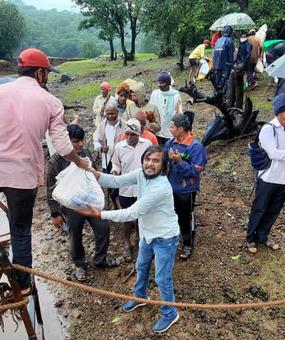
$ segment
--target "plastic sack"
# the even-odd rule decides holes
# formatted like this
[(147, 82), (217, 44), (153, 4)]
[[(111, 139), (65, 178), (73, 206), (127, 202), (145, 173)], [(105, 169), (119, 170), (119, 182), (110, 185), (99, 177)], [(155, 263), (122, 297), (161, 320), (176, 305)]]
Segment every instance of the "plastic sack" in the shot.
[(53, 190), (52, 197), (62, 205), (70, 209), (85, 208), (88, 206), (91, 206), (101, 211), (104, 207), (104, 194), (102, 189), (98, 183), (94, 175), (89, 172), (77, 167), (73, 162), (70, 165), (56, 176), (56, 180), (57, 180), (55, 189)]
[(261, 59), (259, 57), (257, 63), (255, 67), (255, 72), (259, 73), (263, 73), (264, 69), (264, 65)]
[(208, 60), (202, 59), (199, 61), (201, 62), (200, 65), (201, 65), (199, 71), (198, 77), (197, 80), (201, 80), (205, 79), (206, 76), (209, 72), (211, 67), (210, 62), (206, 61)]

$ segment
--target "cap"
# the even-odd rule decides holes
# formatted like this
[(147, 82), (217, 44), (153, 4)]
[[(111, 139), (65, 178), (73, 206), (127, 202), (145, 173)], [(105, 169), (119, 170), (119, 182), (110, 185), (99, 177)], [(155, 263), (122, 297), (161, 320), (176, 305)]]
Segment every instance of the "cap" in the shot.
[(18, 64), (16, 64), (20, 67), (33, 67), (44, 68), (50, 71), (58, 72), (50, 63), (50, 62), (46, 54), (39, 50), (34, 48), (30, 48), (21, 52), (18, 59)]
[(127, 132), (132, 133), (138, 135), (142, 134), (141, 133), (141, 125), (138, 119), (134, 118), (132, 118), (128, 120), (126, 124), (125, 130), (126, 134)]
[(169, 85), (171, 85), (172, 79), (169, 73), (165, 71), (161, 71), (158, 76), (157, 79), (158, 82), (164, 82), (168, 84)]
[(131, 92), (132, 92), (137, 95), (140, 95), (145, 96), (146, 93), (144, 85), (142, 82), (139, 82), (137, 83), (131, 87)]
[(131, 90), (132, 88), (136, 83), (137, 85), (137, 81), (133, 79), (127, 78), (129, 79), (127, 79), (122, 82), (128, 85)]
[(119, 84), (116, 89), (116, 93), (119, 94), (123, 92), (124, 92), (128, 95), (130, 93), (130, 89), (129, 85), (123, 82)]
[(250, 29), (248, 33), (251, 34), (256, 34), (256, 29)]
[(108, 92), (109, 92), (111, 88), (110, 84), (106, 82), (102, 82), (99, 87), (101, 90), (104, 89)]
[(275, 116), (279, 115), (280, 113), (285, 112), (285, 93), (281, 93), (275, 97), (272, 103)]

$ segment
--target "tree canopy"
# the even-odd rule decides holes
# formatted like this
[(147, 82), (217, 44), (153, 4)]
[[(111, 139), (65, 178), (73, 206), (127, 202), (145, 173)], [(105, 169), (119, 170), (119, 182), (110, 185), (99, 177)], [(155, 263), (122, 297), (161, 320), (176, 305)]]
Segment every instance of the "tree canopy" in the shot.
[(25, 34), (26, 28), (24, 17), (20, 13), (17, 7), (13, 4), (3, 0), (0, 0), (0, 58), (3, 58), (7, 56), (11, 57), (13, 52), (20, 44)]
[(87, 57), (90, 58), (95, 57), (104, 52), (108, 51), (108, 45), (98, 39), (99, 32), (94, 29), (79, 32), (78, 27), (83, 17), (81, 14), (75, 13), (68, 11), (57, 11), (56, 9), (48, 10), (39, 10), (32, 6), (25, 5), (23, 1), (19, 0), (14, 0), (13, 2), (17, 7), (26, 23), (26, 33), (24, 37), (21, 37), (21, 43), (16, 53), (23, 49), (30, 47), (38, 48), (42, 50), (50, 56), (69, 58)]
[[(136, 38), (139, 33), (139, 27), (138, 29), (139, 19), (143, 10), (143, 0), (125, 0), (127, 1), (115, 0), (111, 1), (107, 0), (72, 0), (81, 7), (82, 13), (86, 19), (81, 23), (80, 28), (86, 28), (95, 27), (101, 30), (101, 37), (107, 38), (110, 42), (116, 34), (120, 39), (121, 45), (121, 49), (123, 53), (125, 62), (128, 60), (133, 60), (135, 55), (135, 46)], [(129, 52), (127, 50), (125, 40), (127, 33), (126, 25), (129, 25), (131, 36), (131, 48)]]
[(209, 28), (213, 22), (222, 16), (230, 13), (242, 11), (250, 15), (258, 27), (265, 23), (268, 25), (268, 39), (277, 38), (285, 39), (285, 0), (222, 0), (123, 0), (71, 0), (82, 8), (80, 14), (67, 11), (48, 10), (39, 10), (32, 6), (26, 6), (22, 0), (0, 0), (0, 6), (6, 6), (4, 10), (0, 9), (0, 52), (0, 57), (17, 53), (22, 49), (29, 47), (34, 47), (44, 50), (49, 56), (68, 57), (95, 57), (101, 53), (105, 54), (111, 51), (111, 60), (115, 55), (115, 51), (123, 54), (125, 60), (134, 58), (136, 52), (154, 52), (162, 56), (174, 54), (179, 54), (181, 64), (186, 50), (192, 48), (211, 35)]

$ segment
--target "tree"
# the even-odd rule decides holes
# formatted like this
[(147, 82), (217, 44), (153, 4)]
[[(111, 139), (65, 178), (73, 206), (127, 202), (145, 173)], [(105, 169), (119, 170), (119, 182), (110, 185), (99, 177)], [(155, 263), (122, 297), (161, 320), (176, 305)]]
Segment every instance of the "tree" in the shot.
[(102, 21), (101, 25), (99, 26), (98, 19), (97, 21), (97, 16), (93, 15), (88, 18), (81, 21), (79, 25), (79, 30), (88, 29), (92, 27), (96, 27), (100, 27), (100, 30), (98, 37), (100, 39), (104, 41), (108, 41), (109, 42), (110, 52), (110, 59), (111, 61), (115, 59), (114, 42), (113, 44), (114, 37), (116, 32), (114, 27), (109, 25), (106, 21)]
[(87, 40), (80, 43), (80, 56), (83, 58), (94, 58), (100, 55), (101, 53), (100, 49), (97, 47), (94, 41), (95, 40)]
[[(81, 26), (82, 27), (96, 27), (102, 30), (104, 35), (114, 31), (119, 36), (121, 43), (121, 47), (124, 57), (124, 64), (126, 64), (127, 60), (133, 60), (135, 56), (135, 44), (136, 38), (139, 33), (138, 22), (139, 17), (143, 9), (143, 0), (125, 0), (127, 1), (115, 0), (111, 1), (107, 0), (73, 0), (77, 5), (81, 6), (81, 12), (86, 18)], [(127, 23), (130, 23), (131, 37), (131, 50), (128, 52), (125, 44), (126, 28)]]
[(248, 8), (249, 4), (249, 0), (228, 0), (229, 3), (237, 3), (239, 5), (241, 13), (242, 12), (246, 12), (246, 11)]
[[(248, 10), (247, 12), (252, 18), (255, 22), (258, 28), (259, 27), (264, 24), (268, 24), (268, 32), (267, 39), (275, 39), (273, 38), (285, 39), (285, 5), (284, 0), (280, 1), (281, 0), (271, 0), (270, 2), (266, 0), (251, 0), (249, 4)], [(283, 2), (283, 6), (281, 5)]]
[(108, 41), (109, 42), (110, 52), (110, 60), (112, 61), (116, 59), (115, 51), (114, 46), (114, 37), (115, 33), (113, 29), (113, 27), (109, 27), (111, 28), (101, 29), (99, 33), (98, 38), (104, 41)]
[(12, 54), (14, 50), (16, 50), (24, 36), (26, 28), (24, 19), (15, 5), (7, 2), (3, 0), (0, 0), (0, 58), (4, 58), (8, 56), (12, 59)]
[(229, 9), (230, 5), (227, 5), (224, 0), (209, 1), (203, 0), (147, 0), (145, 6), (145, 13), (142, 21), (144, 30), (148, 32), (154, 32), (161, 42), (161, 49), (159, 53), (160, 56), (173, 55), (177, 50), (179, 55), (179, 64), (181, 71), (183, 68), (183, 60), (187, 47), (191, 47), (196, 44), (201, 43), (204, 38), (209, 36), (209, 25), (224, 13), (221, 13), (221, 7), (225, 14)]

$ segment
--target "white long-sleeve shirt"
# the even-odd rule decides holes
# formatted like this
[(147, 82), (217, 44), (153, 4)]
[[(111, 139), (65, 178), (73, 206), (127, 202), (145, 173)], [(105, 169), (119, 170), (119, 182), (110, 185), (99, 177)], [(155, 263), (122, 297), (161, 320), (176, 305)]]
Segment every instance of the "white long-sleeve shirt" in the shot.
[[(269, 183), (281, 184), (285, 184), (285, 131), (284, 127), (280, 123), (276, 117), (268, 123), (274, 125), (274, 127), (268, 124), (264, 125), (260, 133), (259, 137), (260, 143), (262, 147), (267, 153), (269, 157), (272, 161), (271, 166), (265, 172), (263, 170), (259, 172), (259, 174), (264, 172), (261, 177), (262, 180)], [(274, 128), (276, 133), (274, 135)]]
[(153, 179), (146, 179), (141, 168), (124, 175), (117, 176), (101, 174), (99, 180), (101, 186), (111, 188), (126, 187), (137, 184), (138, 190), (138, 200), (130, 207), (126, 209), (107, 211), (102, 211), (101, 216), (102, 219), (108, 219), (117, 222), (123, 222), (132, 221), (138, 219), (139, 231), (140, 239), (145, 239), (148, 244), (155, 238), (170, 238), (179, 235), (180, 231), (179, 232), (178, 218), (174, 210), (174, 202), (172, 188), (166, 176), (159, 176)]
[(176, 114), (183, 114), (182, 107), (182, 102), (181, 97), (178, 91), (170, 87), (169, 91), (162, 91), (159, 89), (154, 90), (151, 95), (149, 103), (157, 106), (159, 112), (160, 120), (161, 130), (156, 133), (157, 136), (165, 138), (171, 138), (172, 136), (170, 129), (170, 122), (172, 117)]

